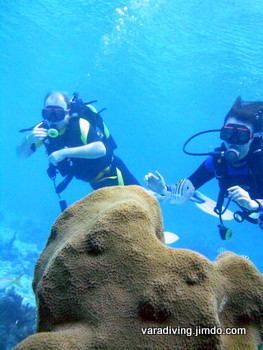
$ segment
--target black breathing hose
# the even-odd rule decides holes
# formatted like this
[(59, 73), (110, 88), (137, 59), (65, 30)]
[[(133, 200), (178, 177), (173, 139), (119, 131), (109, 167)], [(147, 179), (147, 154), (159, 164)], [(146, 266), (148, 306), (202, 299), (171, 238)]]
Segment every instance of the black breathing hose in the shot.
[(198, 156), (202, 156), (209, 155), (213, 154), (213, 152), (203, 153), (196, 153), (190, 152), (186, 150), (186, 147), (191, 140), (200, 135), (207, 133), (216, 132), (218, 132), (222, 129), (214, 129), (210, 130), (202, 131), (200, 132), (195, 134), (186, 140), (183, 146), (183, 152), (189, 155)]

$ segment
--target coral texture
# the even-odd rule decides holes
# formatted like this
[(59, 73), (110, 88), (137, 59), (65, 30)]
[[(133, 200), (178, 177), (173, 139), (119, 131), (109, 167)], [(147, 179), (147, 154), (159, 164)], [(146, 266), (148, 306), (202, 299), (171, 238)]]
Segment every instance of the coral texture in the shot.
[[(262, 277), (250, 261), (233, 253), (223, 253), (214, 264), (199, 253), (183, 249), (173, 249), (164, 245), (162, 219), (158, 203), (147, 191), (137, 186), (110, 187), (97, 190), (68, 208), (55, 222), (46, 246), (36, 265), (33, 287), (36, 294), (38, 307), (38, 325), (36, 333), (17, 345), (16, 350), (72, 349), (87, 350), (107, 349), (111, 350), (126, 349), (156, 350), (161, 349), (190, 350), (203, 350), (232, 349), (247, 350), (257, 349), (262, 329), (263, 285)], [(228, 327), (243, 327), (247, 335), (223, 335), (219, 333)], [(206, 334), (193, 334), (197, 330)]]

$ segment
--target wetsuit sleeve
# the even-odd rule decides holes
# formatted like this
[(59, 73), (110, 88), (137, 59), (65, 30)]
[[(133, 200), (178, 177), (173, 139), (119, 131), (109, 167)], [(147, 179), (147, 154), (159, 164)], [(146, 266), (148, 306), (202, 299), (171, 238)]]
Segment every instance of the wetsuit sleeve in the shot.
[(206, 159), (192, 175), (188, 178), (192, 183), (196, 190), (204, 184), (206, 183), (215, 177), (215, 173), (213, 165), (213, 159), (214, 158), (210, 157)]

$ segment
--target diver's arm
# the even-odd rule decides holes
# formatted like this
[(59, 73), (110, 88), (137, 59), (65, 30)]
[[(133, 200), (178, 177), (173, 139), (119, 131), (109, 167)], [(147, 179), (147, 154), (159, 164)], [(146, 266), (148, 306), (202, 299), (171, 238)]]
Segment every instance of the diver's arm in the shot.
[(34, 152), (33, 148), (32, 150), (32, 144), (26, 139), (28, 138), (24, 138), (18, 145), (16, 149), (16, 153), (18, 158), (22, 159), (26, 159), (30, 157)]
[(43, 140), (47, 137), (47, 129), (46, 129), (42, 127), (42, 123), (38, 123), (31, 131), (18, 145), (16, 149), (16, 153), (19, 159), (26, 159), (32, 155), (35, 151), (37, 147), (41, 145)]
[(101, 141), (96, 141), (82, 146), (69, 148), (65, 148), (54, 152), (50, 154), (49, 158), (49, 162), (56, 166), (57, 164), (66, 158), (75, 158), (94, 159), (102, 157), (106, 154), (106, 149), (104, 145)]
[(195, 172), (190, 176), (188, 178), (192, 183), (196, 190), (209, 181), (215, 177), (215, 173), (213, 168), (212, 167), (212, 158), (209, 157), (208, 159), (203, 162)]
[(239, 186), (233, 186), (227, 189), (228, 193), (228, 197), (235, 202), (241, 207), (247, 210), (248, 212), (248, 216), (253, 219), (258, 219), (258, 223), (261, 230), (263, 230), (263, 199), (251, 199), (251, 198), (248, 192)]
[[(215, 177), (215, 172), (213, 168), (213, 159), (214, 158), (210, 157), (205, 160), (193, 174), (187, 179), (191, 181), (191, 182), (195, 189), (196, 190), (204, 184), (209, 181)], [(150, 173), (146, 175), (145, 174), (145, 179), (146, 185), (149, 189), (156, 193), (163, 195), (165, 195), (167, 191), (171, 191), (171, 186), (167, 185), (163, 177), (159, 172), (155, 171), (155, 173)]]
[(66, 148), (62, 150), (61, 150), (63, 154), (64, 152), (65, 157), (74, 158), (85, 158), (90, 159), (99, 158), (105, 155), (106, 153), (106, 148), (102, 141), (96, 141), (83, 146), (76, 147), (70, 148)]
[(193, 195), (195, 191), (194, 187), (189, 179), (183, 179), (179, 181), (173, 185), (166, 185), (165, 180), (159, 172), (155, 171), (155, 174), (150, 173), (145, 176), (146, 185), (153, 193), (160, 203), (164, 202), (168, 202), (171, 204), (186, 204)]
[(240, 206), (250, 211), (254, 211), (255, 212), (259, 211), (260, 207), (260, 200), (252, 200), (248, 192), (241, 187), (239, 186), (233, 186), (227, 189), (228, 193), (228, 198), (235, 202)]
[(166, 184), (164, 179), (162, 175), (157, 171), (154, 172), (156, 173), (149, 173), (144, 177), (146, 185), (149, 189), (156, 193), (163, 195), (166, 189)]
[(16, 153), (19, 159), (26, 159), (32, 155), (35, 152), (37, 145), (38, 147), (47, 136), (47, 130), (43, 128), (39, 128), (40, 127), (36, 126), (18, 145), (16, 149)]

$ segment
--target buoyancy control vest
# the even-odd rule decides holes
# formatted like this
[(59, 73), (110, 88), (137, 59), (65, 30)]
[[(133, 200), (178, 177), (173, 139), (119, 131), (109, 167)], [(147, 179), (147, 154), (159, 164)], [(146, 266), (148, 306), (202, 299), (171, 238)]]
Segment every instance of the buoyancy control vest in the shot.
[[(219, 155), (214, 157), (214, 163), (215, 175), (219, 182), (219, 187), (226, 191), (229, 187), (233, 186), (238, 185), (248, 191), (252, 199), (253, 198), (263, 198), (263, 152), (261, 147), (255, 147), (255, 145), (251, 145), (251, 149), (246, 157), (240, 167), (234, 167), (223, 157)], [(220, 155), (220, 152), (225, 150), (224, 143), (220, 147), (215, 149)]]
[[(110, 142), (97, 126), (95, 130), (101, 141), (105, 144), (106, 150), (106, 155), (102, 157), (94, 159), (74, 158), (70, 159), (66, 158), (62, 161), (58, 163), (56, 167), (62, 176), (71, 175), (77, 178), (85, 181), (89, 181), (96, 177), (100, 171), (110, 164), (114, 150)], [(65, 130), (61, 132), (57, 138), (47, 137), (44, 142), (45, 147), (48, 155), (58, 150), (68, 147), (78, 147), (86, 144), (86, 138), (89, 131), (83, 130), (81, 126), (83, 119), (78, 117), (70, 117), (69, 122)]]
[(87, 103), (87, 104), (82, 102), (77, 104), (76, 112), (73, 108), (71, 112), (71, 117), (77, 118), (76, 117), (82, 118), (88, 121), (96, 130), (101, 132), (104, 137), (103, 142), (107, 145), (113, 150), (117, 148), (117, 146), (112, 136), (102, 118), (99, 112), (97, 112), (96, 108), (90, 104), (91, 102)]
[[(248, 192), (252, 199), (263, 199), (263, 151), (261, 145), (262, 141), (254, 140), (246, 157), (243, 161), (243, 164), (236, 168), (232, 166), (224, 157), (220, 156), (220, 152), (224, 152), (226, 148), (224, 144), (214, 150), (219, 154), (213, 158), (214, 162), (215, 175), (218, 180), (220, 189), (218, 197), (216, 209), (221, 211), (224, 199), (227, 195), (227, 188), (238, 185)], [(244, 218), (253, 223), (257, 223), (257, 220), (251, 219), (245, 214)], [(241, 207), (240, 208), (247, 214), (250, 212)]]

